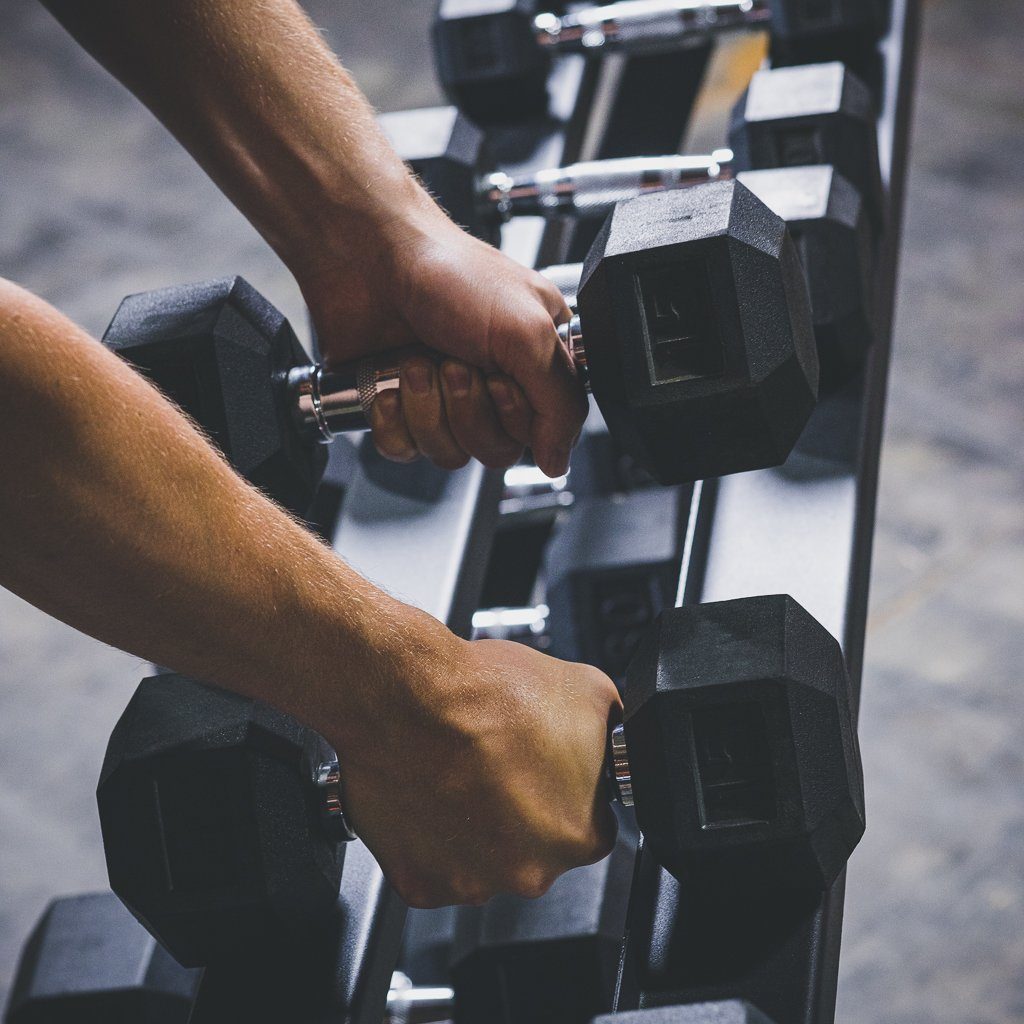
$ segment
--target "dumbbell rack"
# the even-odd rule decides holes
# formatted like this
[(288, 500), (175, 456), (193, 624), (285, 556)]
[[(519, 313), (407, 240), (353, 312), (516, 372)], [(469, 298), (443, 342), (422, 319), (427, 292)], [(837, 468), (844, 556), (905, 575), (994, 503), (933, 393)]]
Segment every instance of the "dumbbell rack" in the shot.
[[(860, 689), (870, 561), (890, 354), (919, 10), (919, 0), (895, 0), (891, 34), (882, 47), (880, 143), (888, 200), (888, 228), (880, 244), (876, 289), (877, 340), (860, 380), (822, 402), (795, 454), (782, 469), (740, 475), (695, 486), (680, 579), (679, 601), (714, 601), (756, 594), (790, 593), (843, 643), (857, 701)], [(486, 558), (497, 520), (501, 476), (472, 465), (444, 479), (431, 502), (397, 495), (359, 471), (351, 481), (334, 538), (334, 549), (376, 583), (432, 613), (465, 636), (478, 601)], [(746, 997), (776, 1021), (825, 1023), (834, 1020), (844, 897), (843, 880), (787, 926), (788, 937), (746, 967), (734, 964), (712, 981), (694, 976), (681, 984), (664, 941), (680, 935), (677, 884), (641, 850), (616, 1000), (620, 1010), (726, 997)], [(690, 109), (684, 97), (674, 109), (664, 102), (666, 74), (674, 74), (666, 58), (629, 61), (613, 89), (594, 103), (595, 71), (575, 58), (564, 58), (558, 68), (551, 92), (567, 128), (540, 135), (511, 132), (495, 139), (505, 167), (527, 170), (570, 159), (672, 151), (679, 144)], [(379, 1021), (399, 939), (401, 918), (369, 853), (357, 845), (348, 853), (341, 895), (351, 927), (344, 967), (344, 1021)], [(541, 264), (568, 258), (581, 248), (564, 230), (528, 222), (506, 228), (504, 250), (523, 262)], [(666, 118), (623, 124), (643, 100), (666, 111)], [(722, 947), (725, 966), (730, 964), (728, 922), (705, 922)]]
[[(919, 0), (895, 0), (892, 33), (883, 46), (884, 78), (880, 139), (888, 197), (888, 231), (881, 241), (876, 286), (877, 341), (862, 379), (822, 403), (797, 451), (784, 467), (695, 486), (681, 567), (679, 601), (713, 601), (758, 594), (789, 593), (842, 641), (857, 697), (861, 672), (882, 425), (888, 369)], [(679, 886), (640, 849), (616, 1001), (620, 1009), (733, 997), (745, 997), (779, 1022), (828, 1023), (834, 1014), (844, 887), (841, 880), (816, 905), (796, 908), (779, 899), (786, 934), (747, 931), (739, 944), (735, 927), (750, 921), (679, 919)], [(389, 486), (385, 475), (358, 468), (350, 481), (331, 542), (337, 553), (372, 581), (469, 636), (498, 519), (503, 476), (474, 464), (450, 475), (421, 467), (430, 484), (416, 491)], [(239, 1015), (239, 987), (248, 985), (247, 1003), (258, 1007), (260, 984), (303, 991), (291, 1020), (377, 1024), (382, 1019), (406, 914), (367, 849), (356, 841), (347, 851), (337, 911), (330, 935), (316, 935), (283, 966), (244, 964), (206, 972), (194, 1020), (229, 1020)], [(609, 86), (594, 64), (570, 56), (558, 62), (551, 87), (554, 116), (549, 124), (500, 132), (493, 139), (496, 156), (508, 171), (525, 171), (584, 158), (673, 151), (682, 139), (695, 86), (694, 63), (683, 58), (637, 58), (625, 63)], [(566, 229), (527, 221), (506, 228), (503, 249), (523, 263), (539, 265), (574, 257), (583, 239)], [(687, 943), (719, 952), (711, 971), (700, 973), (706, 957), (683, 963), (672, 956)], [(309, 991), (313, 966), (330, 963), (330, 975)], [(635, 118), (637, 109), (664, 111), (664, 116)], [(693, 920), (701, 920), (701, 933), (693, 935)], [(770, 915), (756, 917), (759, 929)]]

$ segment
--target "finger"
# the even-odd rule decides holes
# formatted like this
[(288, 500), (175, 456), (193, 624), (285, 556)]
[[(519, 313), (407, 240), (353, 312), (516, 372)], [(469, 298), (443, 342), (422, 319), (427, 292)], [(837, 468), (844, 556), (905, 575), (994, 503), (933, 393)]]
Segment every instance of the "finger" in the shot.
[(533, 417), (533, 411), (521, 389), (511, 378), (496, 374), (488, 377), (487, 386), (501, 425), (506, 434), (525, 447), (530, 441)]
[(570, 452), (580, 432), (588, 407), (582, 383), (566, 348), (557, 334), (553, 323), (547, 314), (540, 312), (539, 316), (521, 322), (521, 326), (498, 341), (496, 348), (496, 359), (501, 370), (518, 382), (534, 412), (530, 441), (536, 463), (548, 476), (558, 477), (568, 470)]
[(540, 282), (538, 293), (540, 298), (555, 324), (559, 324), (567, 322), (571, 319), (572, 313), (562, 292), (556, 284), (542, 274), (536, 274)]
[(393, 461), (405, 463), (415, 460), (418, 455), (418, 450), (406, 426), (402, 411), (402, 404), (398, 389), (381, 392), (373, 402), (370, 411), (370, 422), (374, 444), (382, 456)]
[(450, 470), (461, 468), (468, 462), (469, 456), (453, 435), (448, 422), (437, 368), (431, 359), (420, 356), (412, 356), (403, 360), (400, 366), (402, 406), (406, 427), (417, 449), (437, 466)]
[(441, 376), (448, 422), (456, 441), (471, 455), (489, 468), (504, 468), (517, 462), (523, 454), (524, 443), (516, 440), (504, 430), (482, 374), (477, 370), (458, 360), (446, 360), (442, 367)]

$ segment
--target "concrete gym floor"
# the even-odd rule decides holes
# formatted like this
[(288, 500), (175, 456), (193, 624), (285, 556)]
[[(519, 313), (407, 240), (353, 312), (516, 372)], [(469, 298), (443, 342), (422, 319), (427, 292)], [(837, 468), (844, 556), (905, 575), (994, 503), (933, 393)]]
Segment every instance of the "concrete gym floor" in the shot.
[[(927, 10), (876, 552), (861, 731), (868, 785), (869, 831), (851, 865), (838, 1019), (849, 1024), (1005, 1024), (1024, 1021), (1024, 696), (1019, 677), (1024, 658), (1024, 358), (1024, 246), (1024, 98), (1019, 71), (1024, 32), (1014, 0), (935, 0)], [(6, 0), (0, 44), (0, 273), (35, 290), (96, 333), (102, 331), (121, 295), (164, 284), (241, 271), (302, 325), (297, 289), (258, 237), (143, 109), (91, 63), (32, 0)], [(145, 669), (138, 661), (86, 639), (0, 590), (0, 1004), (25, 935), (50, 897), (106, 886), (92, 792), (108, 732)], [(314, 0), (309, 9), (383, 110), (426, 104), (436, 99), (424, 35), (431, 0), (380, 0), (363, 6)]]

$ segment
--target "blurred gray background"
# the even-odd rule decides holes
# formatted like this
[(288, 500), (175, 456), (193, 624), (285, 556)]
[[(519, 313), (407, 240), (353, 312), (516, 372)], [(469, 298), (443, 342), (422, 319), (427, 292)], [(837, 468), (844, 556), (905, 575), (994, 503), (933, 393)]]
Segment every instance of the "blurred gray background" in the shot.
[[(1024, 492), (1024, 77), (1024, 11), (1015, 0), (935, 0), (927, 8), (876, 550), (861, 731), (868, 785), (869, 831), (851, 865), (838, 1019), (849, 1024), (1005, 1024), (1024, 1021)], [(0, 274), (27, 286), (98, 334), (126, 292), (240, 271), (303, 326), (298, 291), (277, 259), (147, 112), (91, 62), (33, 0), (4, 0), (0, 25)], [(93, 791), (107, 736), (145, 667), (66, 628), (0, 589), (0, 1006), (28, 929), (51, 897), (106, 886)], [(377, 0), (372, 4), (311, 1), (306, 6), (377, 105), (387, 111), (436, 101), (426, 37), (430, 0)]]

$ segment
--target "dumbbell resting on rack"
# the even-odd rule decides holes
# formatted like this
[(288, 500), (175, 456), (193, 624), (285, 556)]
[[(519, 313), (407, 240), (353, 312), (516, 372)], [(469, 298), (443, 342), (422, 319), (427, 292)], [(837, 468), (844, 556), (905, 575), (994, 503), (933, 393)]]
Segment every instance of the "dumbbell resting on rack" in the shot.
[(689, 186), (733, 176), (738, 171), (830, 164), (857, 188), (873, 220), (882, 203), (873, 102), (866, 86), (839, 62), (758, 71), (732, 111), (728, 146), (708, 154), (639, 156), (581, 162), (563, 167), (509, 174), (492, 165), (486, 135), (453, 106), (386, 113), (378, 121), (399, 154), (458, 223), (477, 236), (495, 241), (500, 224), (519, 216), (603, 218), (617, 202), (650, 192)]
[(569, 53), (597, 56), (613, 51), (636, 55), (684, 50), (727, 30), (767, 28), (771, 34), (776, 65), (858, 57), (886, 31), (887, 14), (883, 0), (844, 0), (811, 10), (800, 0), (634, 0), (583, 7), (561, 15), (545, 12), (532, 0), (441, 0), (432, 30), (438, 76), (447, 95), (478, 123), (488, 125), (527, 120), (544, 114), (548, 107), (547, 84), (552, 56)]
[(4, 1024), (86, 1024), (90, 1022), (131, 1022), (135, 1024), (186, 1024), (200, 972), (180, 967), (160, 944), (136, 921), (112, 892), (102, 892), (57, 898), (48, 905), (24, 945), (3, 1019)]
[[(94, 1021), (104, 1024), (187, 1024), (200, 976), (199, 970), (180, 966), (133, 917), (113, 892), (99, 892), (54, 899), (47, 907), (24, 945), (3, 1019), (4, 1024), (87, 1024)], [(440, 1020), (450, 1014), (454, 996), (449, 986), (414, 986), (407, 976), (395, 971), (387, 999), (387, 1023), (404, 1024)]]
[[(560, 335), (597, 399), (610, 430), (645, 469), (665, 484), (713, 477), (779, 464), (787, 457), (814, 407), (817, 395), (818, 369), (806, 285), (795, 248), (782, 221), (741, 184), (721, 181), (683, 192), (650, 195), (616, 207), (587, 257), (578, 293), (578, 313)], [(240, 278), (148, 293), (125, 298), (105, 335), (105, 343), (150, 377), (207, 429), (242, 473), (288, 507), (301, 510), (310, 498), (324, 466), (318, 446), (343, 430), (366, 429), (373, 400), (382, 390), (400, 388), (402, 351), (368, 357), (346, 367), (326, 368), (309, 363), (284, 317)], [(243, 465), (237, 453), (257, 453)]]

